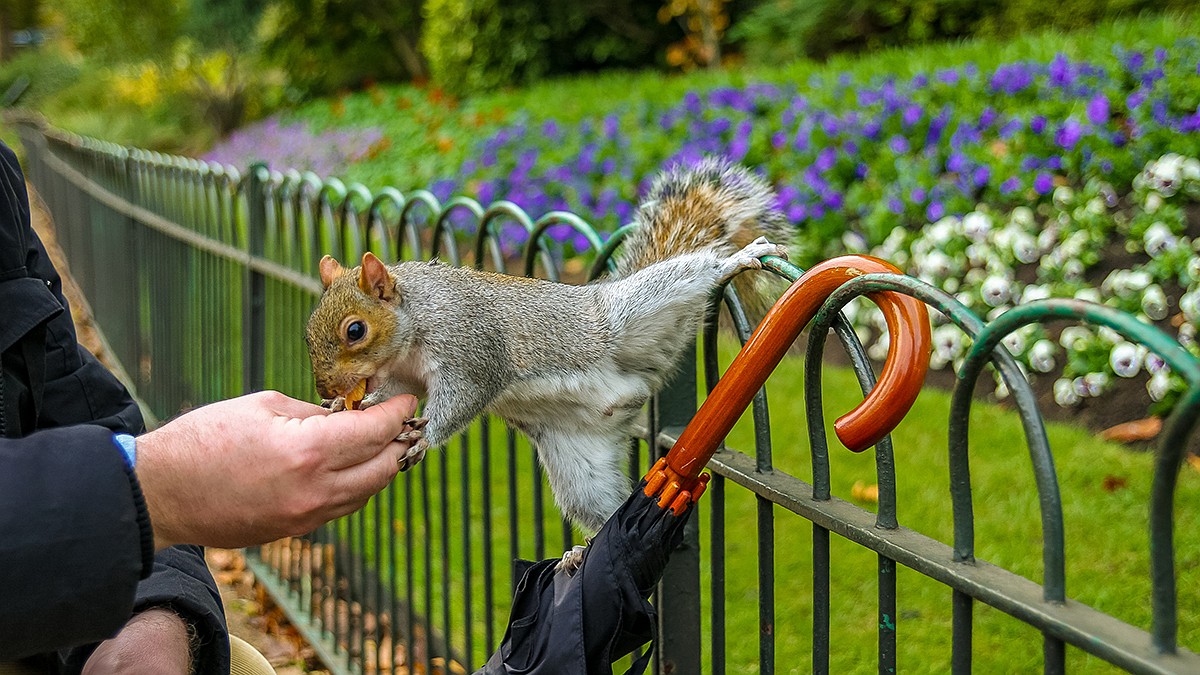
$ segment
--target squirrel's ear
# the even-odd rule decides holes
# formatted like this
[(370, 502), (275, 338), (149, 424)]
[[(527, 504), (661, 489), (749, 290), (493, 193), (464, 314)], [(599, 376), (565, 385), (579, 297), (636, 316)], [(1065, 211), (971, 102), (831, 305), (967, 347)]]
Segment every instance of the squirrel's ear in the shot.
[(325, 289), (329, 288), (333, 281), (340, 277), (345, 271), (338, 261), (331, 256), (326, 255), (319, 261), (319, 271), (321, 280)]
[(384, 301), (391, 301), (396, 295), (396, 285), (387, 268), (373, 253), (369, 252), (364, 254), (358, 283), (361, 290), (366, 293)]

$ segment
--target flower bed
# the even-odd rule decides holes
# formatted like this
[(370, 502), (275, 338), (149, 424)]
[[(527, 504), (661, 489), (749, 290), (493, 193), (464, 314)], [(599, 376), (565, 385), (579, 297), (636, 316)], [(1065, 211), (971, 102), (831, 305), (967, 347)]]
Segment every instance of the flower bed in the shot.
[[(706, 154), (722, 154), (761, 170), (779, 188), (779, 205), (799, 228), (794, 256), (803, 264), (845, 252), (867, 252), (896, 262), (908, 272), (950, 292), (981, 314), (993, 317), (1017, 303), (1044, 297), (1075, 297), (1117, 306), (1176, 333), (1180, 342), (1193, 350), (1200, 317), (1200, 266), (1186, 216), (1200, 196), (1200, 41), (1186, 38), (1167, 48), (1139, 51), (1114, 47), (1107, 58), (1079, 62), (1060, 54), (1045, 62), (1017, 61), (986, 70), (969, 63), (900, 78), (879, 76), (860, 83), (849, 76), (815, 77), (800, 85), (756, 84), (688, 93), (672, 105), (634, 104), (570, 125), (550, 119), (515, 121), (480, 142), (453, 179), (434, 184), (439, 197), (465, 191), (484, 203), (507, 198), (536, 216), (558, 208), (591, 215), (602, 230), (629, 221), (637, 197), (660, 167), (694, 162)], [(1071, 328), (1056, 336), (1031, 326), (1010, 337), (1006, 344), (1031, 371), (1055, 375), (1055, 401), (1066, 407), (1108, 391), (1115, 380), (1150, 373), (1147, 388), (1152, 399), (1169, 405), (1183, 387), (1162, 362), (1108, 329)], [(965, 352), (966, 338), (954, 327), (938, 328), (934, 367), (955, 363)], [(876, 355), (887, 349), (878, 312), (851, 311)], [(566, 227), (554, 233), (568, 246), (586, 244)]]

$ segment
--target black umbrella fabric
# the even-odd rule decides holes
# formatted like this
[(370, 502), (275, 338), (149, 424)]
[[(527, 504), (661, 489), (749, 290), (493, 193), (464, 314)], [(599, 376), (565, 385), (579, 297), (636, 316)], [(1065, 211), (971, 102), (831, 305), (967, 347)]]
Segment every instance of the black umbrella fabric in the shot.
[[(678, 516), (673, 509), (658, 507), (657, 498), (645, 495), (645, 480), (611, 517), (585, 550), (582, 566), (572, 575), (555, 571), (558, 558), (537, 562), (517, 561), (519, 581), (515, 589), (509, 627), (500, 646), (477, 675), (553, 675), (568, 674), (611, 675), (612, 663), (655, 637), (657, 613), (648, 600), (663, 572), (670, 555), (682, 540), (684, 528), (695, 506), (691, 504)], [(649, 659), (649, 651), (630, 668), (629, 674), (643, 673)]]

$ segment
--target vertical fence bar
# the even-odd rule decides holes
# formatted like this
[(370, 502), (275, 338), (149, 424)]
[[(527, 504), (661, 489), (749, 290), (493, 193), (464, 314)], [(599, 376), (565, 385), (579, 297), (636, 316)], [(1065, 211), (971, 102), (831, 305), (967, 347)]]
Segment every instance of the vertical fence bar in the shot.
[[(266, 327), (264, 310), (265, 306), (266, 280), (262, 274), (247, 268), (244, 272), (245, 294), (243, 316), (243, 357), (244, 361), (243, 388), (246, 393), (265, 389), (265, 359)], [(267, 208), (264, 180), (267, 176), (266, 164), (257, 163), (250, 166), (246, 190), (248, 209), (248, 251), (251, 256), (262, 256), (266, 234)]]
[[(701, 649), (699, 528), (698, 518), (694, 515), (685, 528), (682, 544), (671, 556), (659, 587), (659, 626), (658, 663), (659, 671), (665, 673), (702, 673)], [(696, 352), (694, 344), (681, 355), (680, 361), (683, 365), (675, 376), (656, 398), (657, 424), (651, 425), (659, 430), (678, 433), (689, 423), (696, 410), (697, 377), (695, 372)], [(657, 455), (657, 447), (651, 446), (651, 458)]]

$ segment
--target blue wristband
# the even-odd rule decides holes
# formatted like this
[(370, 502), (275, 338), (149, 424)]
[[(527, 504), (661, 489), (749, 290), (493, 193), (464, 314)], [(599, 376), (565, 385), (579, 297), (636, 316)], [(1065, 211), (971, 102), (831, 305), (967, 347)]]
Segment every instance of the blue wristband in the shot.
[(134, 469), (136, 464), (136, 440), (134, 436), (122, 433), (113, 435), (114, 443), (121, 449), (124, 454), (128, 468)]

